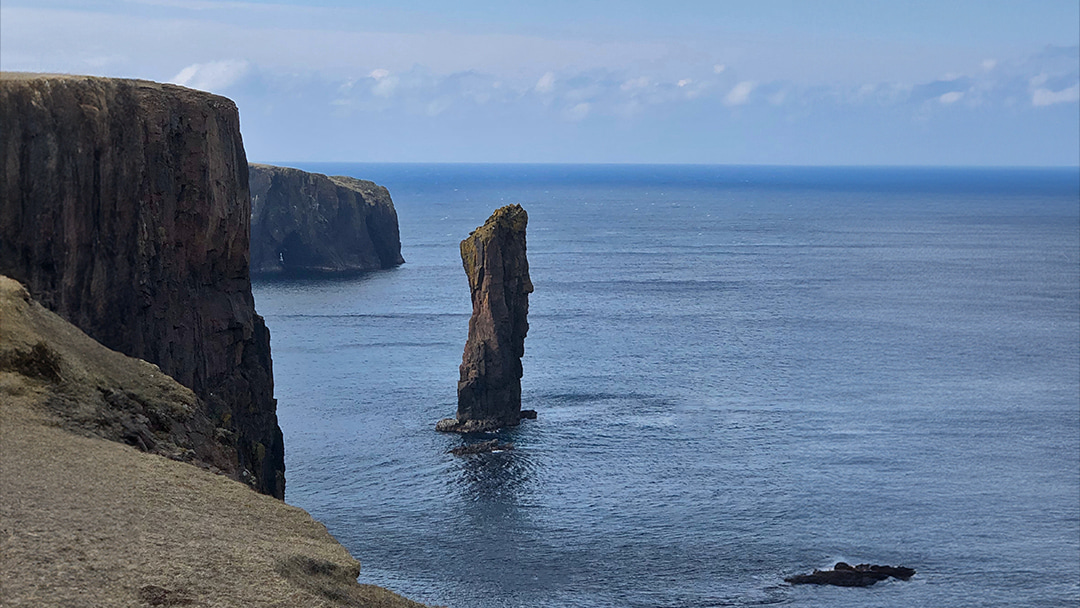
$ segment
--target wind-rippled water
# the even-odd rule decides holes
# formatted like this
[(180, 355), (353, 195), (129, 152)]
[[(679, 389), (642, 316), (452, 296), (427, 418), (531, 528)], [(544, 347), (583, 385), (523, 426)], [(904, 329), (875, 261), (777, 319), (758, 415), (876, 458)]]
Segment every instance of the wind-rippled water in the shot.
[[(286, 444), (288, 502), (310, 510), (362, 563), (361, 581), (386, 586), (416, 600), (459, 608), (800, 606), (1080, 606), (1080, 174), (1074, 170), (850, 169), (626, 166), (322, 165), (300, 168), (371, 179), (389, 187), (399, 213), (404, 267), (346, 279), (257, 282), (254, 294), (272, 332), (276, 392)], [(528, 253), (533, 281), (522, 402), (540, 417), (497, 435), (517, 445), (514, 451), (460, 458), (445, 453), (468, 439), (434, 432), (434, 422), (456, 411), (456, 383), (471, 304), (457, 244), (498, 206), (514, 202), (529, 211)], [(837, 560), (911, 566), (917, 577), (858, 589), (786, 586), (783, 577), (829, 566)]]

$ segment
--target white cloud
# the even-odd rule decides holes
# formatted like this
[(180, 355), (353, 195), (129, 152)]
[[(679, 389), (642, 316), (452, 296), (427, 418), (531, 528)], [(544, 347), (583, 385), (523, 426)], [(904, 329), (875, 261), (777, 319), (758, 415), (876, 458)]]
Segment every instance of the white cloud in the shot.
[(583, 120), (589, 113), (591, 108), (591, 103), (584, 102), (575, 105), (565, 111), (565, 115), (567, 119), (575, 122)]
[(534, 88), (538, 93), (548, 93), (552, 91), (554, 87), (555, 79), (554, 73), (549, 71), (544, 74), (537, 82)]
[(1055, 104), (1080, 101), (1080, 82), (1070, 87), (1056, 92), (1043, 88), (1036, 89), (1032, 95), (1032, 104), (1035, 106), (1046, 106)]
[(746, 104), (750, 95), (757, 85), (757, 83), (752, 81), (742, 81), (735, 85), (728, 94), (724, 97), (724, 104), (731, 106)]
[(938, 98), (941, 104), (948, 105), (954, 103), (958, 101), (964, 96), (964, 92), (956, 91), (945, 93)]
[(981, 62), (981, 66), (984, 71), (989, 71), (994, 69), (997, 65), (997, 60), (993, 59), (987, 59)]
[(237, 60), (226, 60), (192, 64), (184, 68), (169, 81), (174, 84), (211, 92), (220, 92), (238, 81), (248, 70), (249, 65), (247, 61)]
[(723, 73), (726, 69), (726, 65), (722, 64), (717, 64), (713, 66), (713, 73), (715, 74), (719, 74)]
[(140, 4), (150, 6), (156, 6), (198, 11), (210, 9), (224, 9), (228, 8), (248, 10), (254, 10), (260, 8), (258, 4), (247, 2), (227, 2), (219, 0), (212, 1), (208, 0), (127, 0), (134, 4)]
[(621, 84), (620, 89), (623, 91), (629, 91), (637, 89), (642, 89), (648, 87), (649, 83), (649, 79), (643, 76), (636, 78), (627, 80)]
[(774, 106), (778, 106), (783, 104), (787, 96), (787, 90), (782, 89), (768, 96), (767, 99), (770, 104)]
[(386, 78), (379, 79), (372, 88), (373, 95), (374, 94), (381, 97), (390, 97), (394, 92), (398, 85), (399, 81), (398, 77), (384, 77)]
[(372, 70), (368, 76), (376, 81), (371, 90), (374, 95), (381, 97), (391, 97), (398, 86), (400, 81), (397, 76), (392, 76), (390, 71), (386, 69), (381, 68)]
[(677, 86), (680, 87), (684, 87), (694, 82), (690, 79), (682, 79), (677, 82)]
[(425, 114), (430, 117), (436, 116), (447, 110), (452, 105), (452, 101), (445, 97), (441, 97), (428, 103), (425, 108)]

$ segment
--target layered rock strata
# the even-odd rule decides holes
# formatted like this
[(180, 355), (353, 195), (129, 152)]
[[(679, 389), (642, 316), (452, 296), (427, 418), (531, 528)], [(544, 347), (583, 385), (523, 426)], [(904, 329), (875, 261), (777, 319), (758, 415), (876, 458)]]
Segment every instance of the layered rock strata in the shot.
[(527, 212), (519, 205), (508, 205), (495, 211), (489, 219), (460, 243), (463, 266), (469, 281), (473, 309), (458, 382), (458, 406), (456, 418), (439, 421), (436, 428), (441, 431), (468, 432), (484, 431), (518, 424), (522, 417), (536, 417), (532, 411), (521, 411), (521, 383), (524, 342), (528, 329), (528, 294), (533, 292), (526, 255)]
[(397, 214), (387, 189), (372, 182), (341, 176), (328, 176), (289, 168), (252, 164), (249, 171), (252, 206), (251, 267), (254, 275), (360, 272), (388, 268), (402, 264)]
[(176, 86), (133, 80), (4, 73), (0, 81), (0, 272), (24, 283), (34, 298), (109, 348), (148, 361), (195, 392), (208, 419), (235, 451), (237, 475), (260, 491), (278, 497), (284, 496), (284, 448), (276, 416), (268, 331), (254, 307), (249, 278), (249, 220), (248, 170), (235, 103), (225, 98)]

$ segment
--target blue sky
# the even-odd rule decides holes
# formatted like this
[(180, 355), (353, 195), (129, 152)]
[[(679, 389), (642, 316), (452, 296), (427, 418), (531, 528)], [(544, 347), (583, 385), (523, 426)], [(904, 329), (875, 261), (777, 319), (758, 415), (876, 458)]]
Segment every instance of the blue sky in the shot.
[(1080, 165), (1080, 2), (1045, 0), (1029, 2), (816, 1), (692, 2), (554, 0), (543, 2), (401, 0), (397, 2), (149, 0), (4, 0), (0, 7), (0, 68), (131, 77), (173, 82), (229, 96), (239, 104), (248, 158), (265, 161), (544, 162), (660, 162), (829, 165)]

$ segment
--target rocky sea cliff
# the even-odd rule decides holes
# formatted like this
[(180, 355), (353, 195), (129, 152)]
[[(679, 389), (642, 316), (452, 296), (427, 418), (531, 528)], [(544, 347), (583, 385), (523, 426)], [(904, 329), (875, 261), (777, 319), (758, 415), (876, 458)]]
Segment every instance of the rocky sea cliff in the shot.
[(235, 475), (263, 493), (284, 497), (284, 447), (276, 416), (268, 329), (255, 311), (249, 276), (249, 219), (248, 170), (235, 103), (225, 98), (180, 87), (136, 80), (6, 74), (0, 80), (0, 168), (0, 272), (25, 284), (32, 296), (106, 346), (153, 363), (199, 396), (213, 422), (229, 431), (225, 440), (236, 453)]
[(372, 182), (341, 176), (328, 176), (291, 168), (252, 164), (249, 171), (252, 206), (251, 231), (251, 271), (259, 275), (290, 274), (339, 274), (391, 268), (402, 263), (397, 214), (387, 189)]
[(105, 606), (156, 605), (287, 605), (420, 607), (385, 590), (355, 583), (360, 565), (305, 511), (284, 505), (284, 446), (276, 414), (268, 329), (254, 307), (249, 268), (251, 201), (236, 104), (225, 98), (181, 87), (145, 81), (73, 76), (2, 73), (0, 81), (0, 276), (0, 307), (0, 512), (5, 530), (0, 541), (0, 568), (5, 606), (39, 605), (40, 598)]

